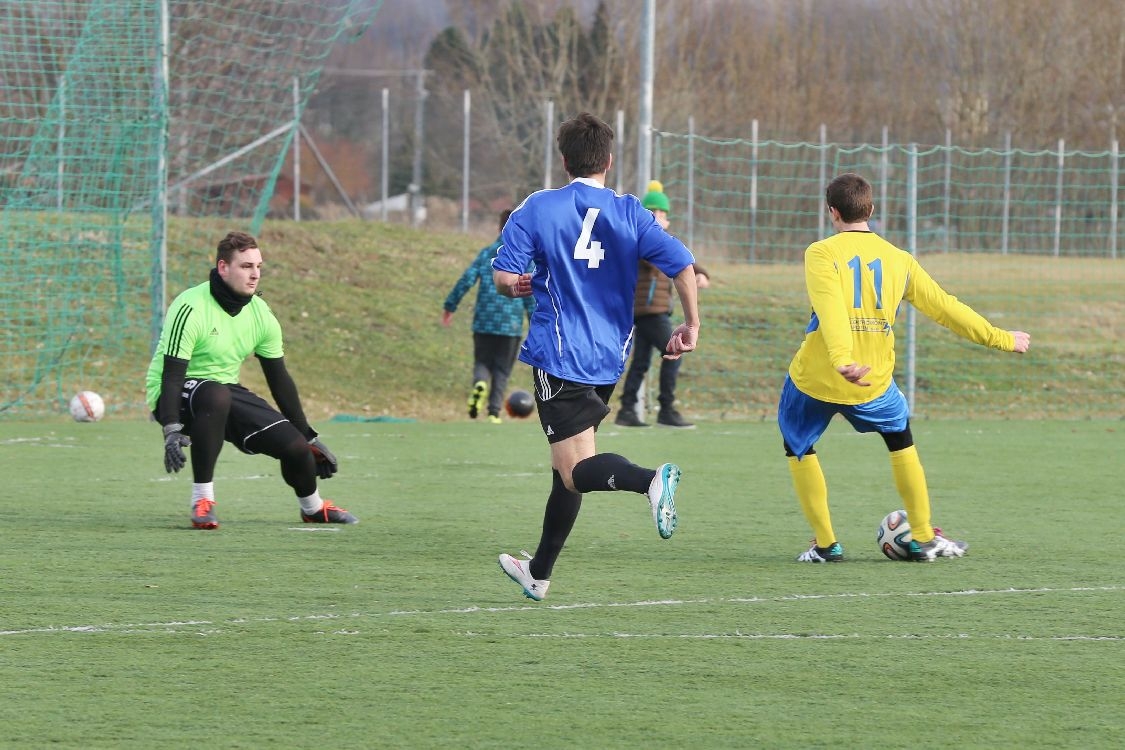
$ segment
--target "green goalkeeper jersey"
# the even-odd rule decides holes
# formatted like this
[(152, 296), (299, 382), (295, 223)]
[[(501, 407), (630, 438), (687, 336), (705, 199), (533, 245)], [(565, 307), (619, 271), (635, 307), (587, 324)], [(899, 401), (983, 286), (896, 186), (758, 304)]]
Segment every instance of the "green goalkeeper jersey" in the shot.
[(209, 281), (182, 292), (172, 303), (165, 319), (159, 342), (148, 369), (146, 380), (146, 400), (150, 409), (155, 409), (160, 394), (164, 355), (187, 360), (186, 379), (205, 379), (229, 384), (238, 383), (242, 363), (251, 353), (270, 360), (284, 356), (280, 324), (265, 301), (256, 295), (236, 316), (229, 315), (212, 296)]

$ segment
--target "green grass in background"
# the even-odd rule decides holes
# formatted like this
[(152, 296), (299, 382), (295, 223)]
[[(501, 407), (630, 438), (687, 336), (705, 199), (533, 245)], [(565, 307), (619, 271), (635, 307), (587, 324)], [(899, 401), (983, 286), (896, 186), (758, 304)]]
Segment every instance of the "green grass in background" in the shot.
[[(378, 415), (438, 421), (461, 420), (471, 379), (471, 321), (475, 290), (465, 298), (450, 328), (440, 326), (442, 303), (463, 269), (493, 237), (428, 232), (369, 222), (275, 222), (260, 232), (265, 261), (261, 290), (283, 324), (288, 361), (311, 419), (318, 422), (337, 414)], [(1125, 325), (1125, 263), (1117, 260), (953, 253), (923, 257), (928, 270), (949, 290), (1004, 328), (1028, 330), (1034, 337), (1030, 354), (1022, 356), (984, 350), (919, 316), (916, 418), (1125, 418), (1125, 382), (1118, 376), (1124, 363), (1119, 344)], [(714, 285), (701, 293), (702, 331), (699, 350), (684, 360), (677, 393), (682, 411), (691, 419), (773, 421), (780, 384), (809, 319), (801, 266), (716, 263), (704, 257)], [(61, 416), (72, 392), (89, 388), (105, 395), (110, 413), (143, 417), (143, 377), (149, 361), (149, 340), (129, 340), (110, 356), (90, 358), (85, 381), (65, 384), (57, 408)], [(234, 225), (176, 218), (170, 222), (168, 298), (208, 277), (218, 239)], [(260, 369), (252, 358), (243, 369), (244, 384), (265, 392)], [(905, 389), (906, 320), (903, 314), (898, 325), (900, 381)], [(512, 387), (529, 387), (530, 369), (518, 363)]]
[(535, 420), (504, 423), (319, 423), (342, 468), (322, 490), (362, 519), (358, 526), (324, 528), (298, 524), (296, 503), (269, 459), (245, 456), (226, 446), (216, 476), (221, 529), (209, 533), (188, 528), (189, 476), (166, 476), (156, 427), (112, 416), (99, 424), (0, 422), (0, 445), (10, 499), (0, 517), (0, 746), (79, 748), (431, 748), (913, 747), (934, 741), (965, 747), (1110, 747), (1125, 730), (1119, 703), (1125, 684), (1125, 572), (1115, 551), (1125, 529), (1117, 490), (1125, 483), (1120, 422), (923, 421), (914, 426), (939, 525), (972, 545), (967, 558), (924, 564), (887, 562), (876, 549), (873, 532), (881, 516), (899, 506), (882, 442), (835, 423), (818, 447), (829, 483), (835, 525), (850, 561), (835, 566), (794, 563), (810, 535), (793, 497), (775, 425), (706, 423), (694, 431), (601, 429), (598, 446), (650, 466), (671, 459), (683, 466), (679, 532), (669, 541), (659, 540), (644, 498), (623, 493), (590, 493), (544, 603), (528, 602), (495, 564), (497, 553), (535, 547), (549, 482), (548, 451)]

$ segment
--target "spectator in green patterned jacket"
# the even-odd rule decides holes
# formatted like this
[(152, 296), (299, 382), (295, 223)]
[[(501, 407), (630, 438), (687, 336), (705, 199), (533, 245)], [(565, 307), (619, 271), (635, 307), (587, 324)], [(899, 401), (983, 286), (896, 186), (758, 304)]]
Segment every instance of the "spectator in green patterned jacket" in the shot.
[[(468, 402), (468, 416), (475, 419), (486, 402), (489, 423), (498, 424), (508, 382), (522, 339), (524, 317), (529, 319), (536, 303), (532, 297), (513, 299), (500, 295), (492, 281), (492, 263), (502, 243), (498, 237), (495, 242), (482, 249), (461, 276), (447, 297), (443, 306), (442, 325), (449, 326), (460, 302), (474, 285), (479, 284), (472, 326), (474, 346), (473, 383)], [(499, 216), (499, 228), (502, 229), (512, 211), (506, 209)]]

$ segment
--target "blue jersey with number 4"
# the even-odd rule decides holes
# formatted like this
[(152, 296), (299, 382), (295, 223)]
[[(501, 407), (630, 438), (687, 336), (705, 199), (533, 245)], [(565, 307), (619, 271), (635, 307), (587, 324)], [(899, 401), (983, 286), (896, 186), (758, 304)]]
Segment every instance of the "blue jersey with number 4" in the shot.
[(604, 385), (617, 382), (623, 372), (632, 341), (633, 307), (639, 260), (646, 260), (673, 278), (695, 260), (682, 242), (665, 231), (635, 196), (618, 194), (594, 180), (579, 177), (565, 187), (534, 192), (513, 212), (502, 231), (502, 245), (493, 263), (494, 269), (519, 274), (533, 261), (532, 289), (536, 304), (527, 338), (521, 347), (520, 360), (562, 379), (590, 385)]

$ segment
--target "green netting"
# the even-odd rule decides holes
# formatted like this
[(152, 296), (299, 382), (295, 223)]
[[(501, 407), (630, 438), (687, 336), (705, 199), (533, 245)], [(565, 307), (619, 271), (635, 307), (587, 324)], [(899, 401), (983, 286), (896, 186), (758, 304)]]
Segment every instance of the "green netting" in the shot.
[(230, 227), (256, 231), (265, 216), (296, 121), (317, 81), (325, 57), (343, 33), (360, 31), (379, 5), (358, 0), (167, 0), (8, 0), (0, 6), (0, 294), (7, 308), (0, 321), (0, 415), (58, 412), (75, 389), (100, 387), (113, 378), (137, 379), (148, 352), (124, 351), (124, 342), (149, 341), (164, 309), (164, 215), (227, 217)]
[[(918, 416), (989, 416), (1124, 417), (1125, 399), (1120, 342), (1125, 323), (1125, 232), (1119, 213), (1121, 157), (1117, 148), (1098, 153), (1068, 151), (972, 150), (944, 146), (860, 145), (712, 139), (692, 134), (660, 133), (657, 172), (673, 202), (672, 230), (687, 240), (703, 264), (721, 264), (713, 288), (701, 292), (705, 343), (680, 376), (699, 408), (774, 418), (778, 387), (810, 314), (800, 265), (807, 245), (832, 231), (823, 204), (823, 186), (838, 173), (855, 170), (873, 182), (877, 231), (899, 246), (916, 254), (943, 285), (999, 326), (1032, 332), (1032, 353), (1025, 357), (990, 352), (965, 342), (919, 315), (914, 328), (903, 313), (896, 327), (899, 381), (908, 388)], [(765, 383), (755, 375), (773, 373)]]

